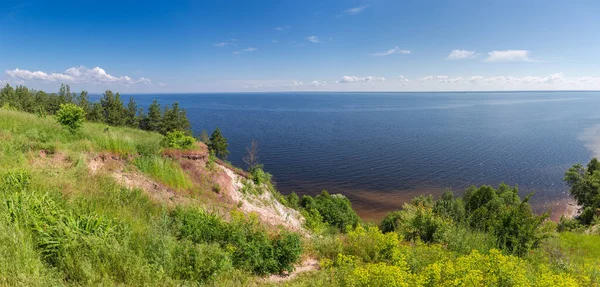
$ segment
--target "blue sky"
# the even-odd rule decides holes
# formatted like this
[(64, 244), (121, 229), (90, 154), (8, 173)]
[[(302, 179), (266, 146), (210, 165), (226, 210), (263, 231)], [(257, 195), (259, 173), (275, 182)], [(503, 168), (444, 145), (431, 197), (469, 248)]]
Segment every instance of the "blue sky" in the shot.
[(402, 1), (394, 0), (336, 1), (287, 1), (283, 0), (237, 1), (17, 1), (0, 5), (0, 83), (23, 84), (33, 88), (54, 91), (63, 83), (93, 92), (109, 89), (130, 93), (304, 91), (416, 91), (600, 89), (600, 1), (557, 1), (548, 0), (516, 1)]

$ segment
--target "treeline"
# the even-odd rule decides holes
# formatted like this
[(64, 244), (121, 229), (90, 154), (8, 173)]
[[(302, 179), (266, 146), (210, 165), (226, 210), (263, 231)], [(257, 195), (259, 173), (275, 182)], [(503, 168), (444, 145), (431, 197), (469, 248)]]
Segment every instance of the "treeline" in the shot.
[(164, 135), (173, 131), (180, 131), (190, 135), (191, 127), (185, 109), (180, 108), (178, 102), (162, 107), (155, 99), (146, 111), (138, 105), (133, 97), (129, 97), (129, 101), (126, 106), (119, 93), (114, 93), (108, 89), (103, 95), (99, 102), (91, 102), (87, 92), (83, 91), (78, 94), (71, 91), (69, 85), (61, 85), (58, 93), (48, 93), (31, 89), (21, 85), (13, 87), (8, 84), (0, 90), (0, 107), (4, 107), (41, 115), (55, 115), (63, 104), (75, 104), (83, 109), (87, 121), (104, 123), (113, 126), (124, 126), (159, 132)]

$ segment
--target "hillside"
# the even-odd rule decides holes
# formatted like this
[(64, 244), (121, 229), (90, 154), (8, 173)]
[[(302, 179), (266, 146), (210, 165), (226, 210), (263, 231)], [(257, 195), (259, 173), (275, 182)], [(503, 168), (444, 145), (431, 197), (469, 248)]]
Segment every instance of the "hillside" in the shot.
[(230, 286), (286, 285), (291, 286), (598, 286), (600, 282), (600, 241), (595, 227), (587, 228), (567, 220), (557, 224), (532, 213), (526, 199), (521, 199), (516, 188), (506, 186), (470, 188), (462, 199), (447, 193), (441, 198), (420, 197), (390, 215), (378, 226), (360, 220), (345, 197), (324, 192), (316, 197), (281, 196), (265, 175), (248, 173), (212, 156), (204, 143), (196, 142), (191, 149), (175, 149), (162, 147), (163, 136), (158, 133), (97, 123), (84, 123), (80, 132), (72, 133), (57, 123), (53, 117), (0, 108), (0, 286), (193, 286), (197, 285)]

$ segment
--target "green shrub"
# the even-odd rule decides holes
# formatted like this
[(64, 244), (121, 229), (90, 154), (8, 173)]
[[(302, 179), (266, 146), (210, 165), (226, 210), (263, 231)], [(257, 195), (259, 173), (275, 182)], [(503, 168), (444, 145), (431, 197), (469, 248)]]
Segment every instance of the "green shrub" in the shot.
[(193, 147), (195, 142), (195, 138), (187, 135), (181, 131), (175, 130), (167, 132), (162, 142), (163, 146), (168, 148), (183, 149), (189, 149)]
[(348, 226), (356, 227), (359, 222), (359, 218), (355, 211), (353, 210), (350, 201), (345, 196), (338, 194), (330, 195), (327, 191), (323, 190), (322, 193), (314, 198), (306, 195), (302, 197), (301, 206), (303, 209), (307, 210), (309, 214), (312, 214), (316, 217), (320, 216), (324, 222), (344, 232), (346, 231)]
[(76, 105), (68, 103), (69, 104), (61, 104), (59, 109), (55, 115), (57, 122), (67, 128), (71, 133), (75, 133), (79, 131), (85, 120), (85, 114), (84, 109)]
[(265, 184), (270, 184), (271, 182), (272, 175), (268, 173), (263, 170), (262, 165), (254, 165), (250, 170), (254, 183), (258, 185)]
[(195, 244), (187, 240), (183, 240), (178, 242), (173, 253), (174, 263), (173, 278), (194, 281), (204, 283), (213, 279), (222, 273), (227, 272), (232, 268), (232, 263), (228, 254), (216, 244)]
[(452, 227), (453, 224), (451, 220), (442, 217), (434, 213), (431, 204), (425, 205), (421, 203), (416, 204), (405, 204), (402, 211), (400, 211), (396, 220), (396, 229), (406, 240), (415, 240), (419, 239), (425, 242), (443, 242), (446, 234)]
[(216, 216), (197, 209), (190, 209), (178, 208), (172, 212), (173, 227), (178, 238), (189, 240), (197, 244), (204, 243), (217, 243), (223, 248), (229, 248), (233, 266), (250, 271), (256, 274), (266, 274), (292, 270), (294, 263), (298, 260), (302, 250), (299, 236), (291, 233), (283, 233), (271, 238), (256, 220), (246, 220), (244, 214), (233, 214), (233, 220), (229, 223), (224, 222)]

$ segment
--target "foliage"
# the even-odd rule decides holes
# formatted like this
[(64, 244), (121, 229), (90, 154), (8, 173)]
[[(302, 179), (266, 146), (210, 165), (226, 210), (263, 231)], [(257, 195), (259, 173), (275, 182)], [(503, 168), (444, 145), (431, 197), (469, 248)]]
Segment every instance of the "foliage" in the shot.
[[(384, 232), (396, 231), (408, 240), (422, 240), (426, 242), (446, 243), (455, 250), (464, 253), (472, 248), (484, 250), (489, 249), (490, 240), (495, 240), (494, 246), (510, 253), (522, 256), (528, 251), (537, 247), (543, 239), (547, 237), (547, 232), (542, 229), (542, 224), (548, 215), (544, 214), (540, 216), (535, 215), (528, 203), (530, 196), (521, 201), (517, 187), (511, 188), (502, 183), (497, 190), (490, 186), (469, 187), (462, 199), (455, 197), (451, 191), (446, 191), (439, 200), (435, 201), (431, 196), (415, 198), (410, 204), (405, 204), (402, 210), (390, 213), (385, 217), (380, 226)], [(466, 238), (475, 239), (476, 245), (464, 244)]]
[(165, 107), (162, 112), (159, 102), (154, 100), (148, 108), (147, 116), (131, 97), (126, 107), (119, 93), (114, 93), (109, 90), (105, 92), (99, 102), (90, 102), (87, 91), (83, 91), (79, 94), (71, 92), (69, 85), (62, 85), (58, 93), (48, 94), (42, 91), (35, 91), (22, 86), (13, 87), (8, 84), (0, 90), (0, 106), (35, 114), (42, 116), (47, 114), (55, 115), (63, 104), (73, 104), (83, 108), (86, 121), (105, 123), (112, 126), (126, 126), (151, 131), (161, 132), (164, 136), (168, 131), (179, 130), (189, 135), (191, 127), (185, 109), (181, 109), (177, 102)]
[[(345, 196), (338, 194), (330, 195), (327, 191), (323, 190), (321, 194), (315, 197), (312, 197), (307, 195), (303, 196), (300, 205), (302, 209), (306, 210), (305, 214), (313, 218), (317, 217), (326, 223), (344, 232), (347, 230), (348, 226), (355, 227), (359, 222), (359, 218), (355, 211), (353, 210), (350, 201)], [(311, 219), (307, 219), (309, 222)]]
[(180, 109), (178, 103), (174, 102), (171, 107), (165, 106), (163, 113), (160, 130), (161, 134), (166, 135), (170, 132), (176, 131), (185, 132), (186, 134), (190, 134), (190, 124), (187, 117), (185, 109)]
[(267, 172), (263, 171), (262, 165), (254, 165), (250, 170), (252, 177), (253, 182), (258, 185), (265, 184), (270, 184), (271, 182), (272, 175)]
[(298, 235), (284, 232), (274, 237), (269, 237), (264, 229), (260, 226), (256, 220), (245, 220), (241, 214), (233, 214), (234, 220), (229, 224), (222, 221), (216, 216), (196, 209), (188, 209), (178, 208), (172, 214), (175, 228), (178, 237), (196, 243), (216, 242), (221, 246), (230, 250), (233, 266), (251, 271), (257, 274), (279, 273), (283, 271), (293, 271), (293, 263), (297, 261), (302, 250)]
[(176, 130), (167, 132), (162, 142), (163, 146), (168, 148), (183, 149), (189, 149), (193, 147), (195, 142), (195, 138), (187, 135), (183, 132)]
[(85, 119), (85, 114), (84, 109), (76, 105), (72, 104), (61, 104), (59, 109), (56, 114), (56, 119), (58, 123), (66, 127), (71, 133), (75, 133), (80, 130), (82, 126)]
[(222, 159), (226, 159), (229, 152), (227, 149), (228, 147), (227, 139), (222, 135), (220, 129), (217, 127), (212, 134), (209, 140), (209, 142), (208, 147), (210, 151), (214, 153), (215, 156)]
[(578, 219), (582, 224), (589, 225), (594, 219), (600, 209), (600, 161), (594, 157), (585, 168), (580, 164), (576, 164), (570, 168), (565, 174), (564, 182), (570, 187), (570, 193), (575, 199), (578, 205), (582, 207), (582, 212)]
[(103, 111), (103, 117), (105, 123), (113, 126), (120, 126), (125, 125), (126, 119), (125, 110), (119, 93), (113, 94), (113, 91), (107, 90), (103, 95), (103, 97), (100, 101)]

